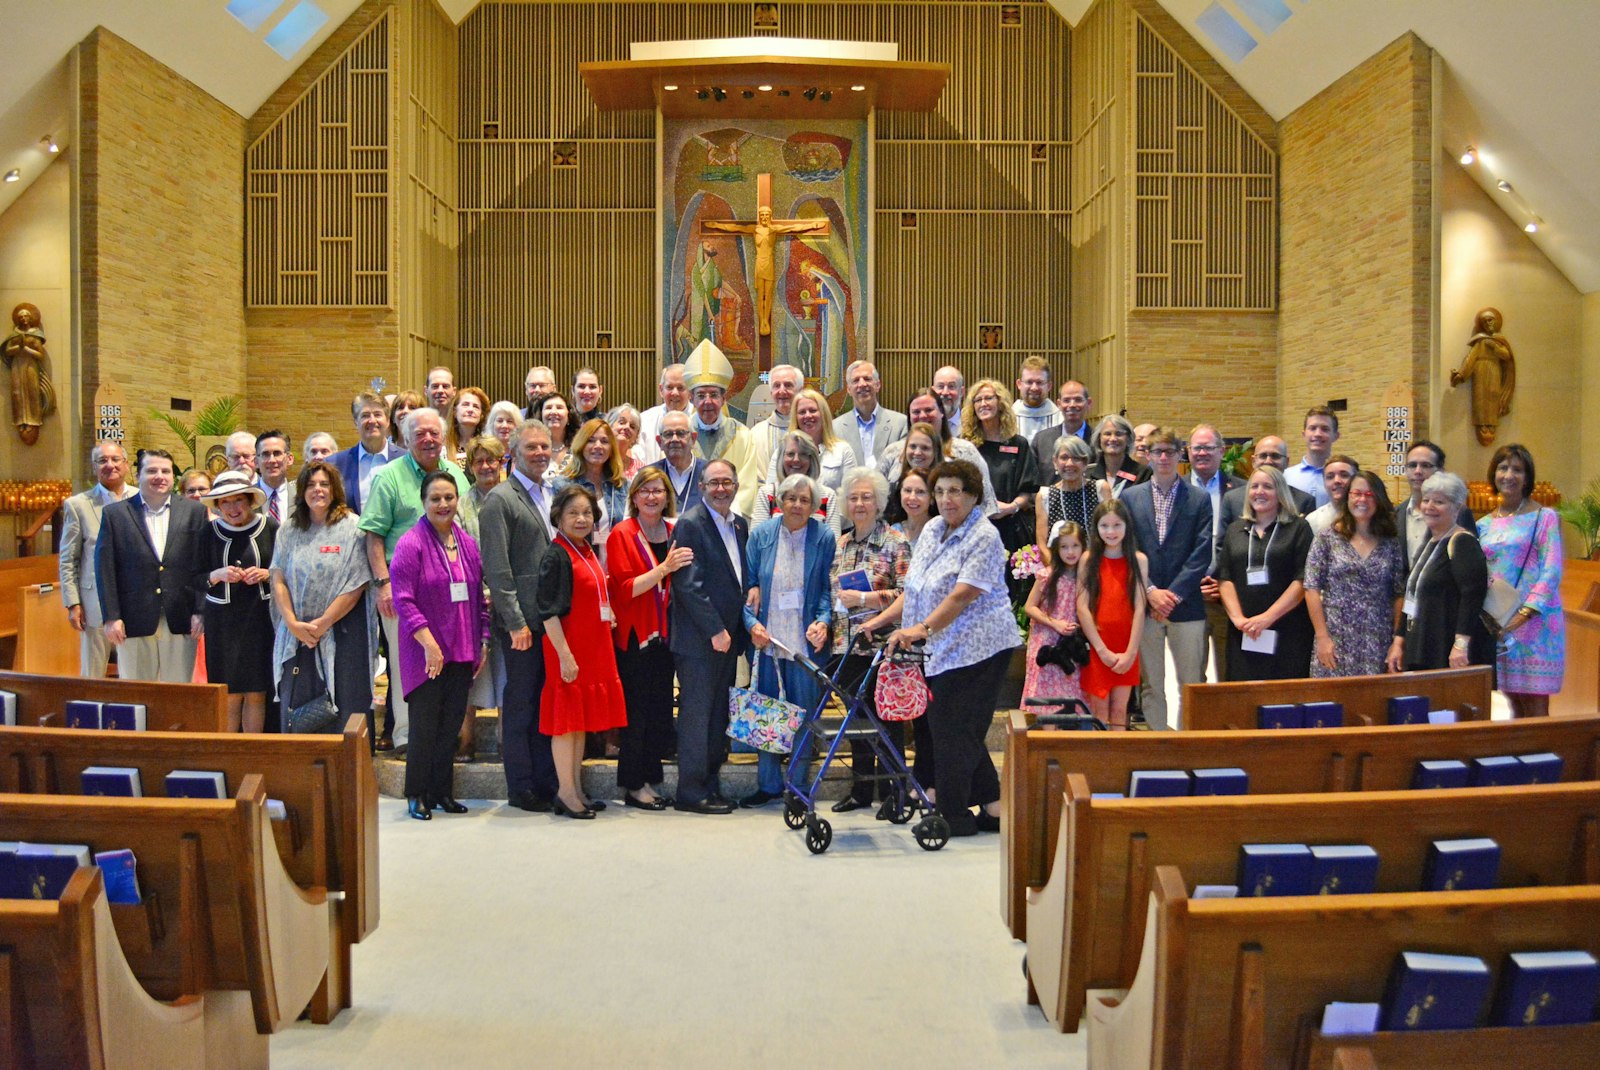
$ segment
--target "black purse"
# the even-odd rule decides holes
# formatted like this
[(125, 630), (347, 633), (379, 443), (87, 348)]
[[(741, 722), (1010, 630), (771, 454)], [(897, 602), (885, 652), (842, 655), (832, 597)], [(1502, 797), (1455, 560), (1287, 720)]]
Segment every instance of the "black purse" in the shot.
[(330, 694), (317, 647), (308, 647), (300, 643), (283, 671), (279, 691), (284, 731), (291, 733), (320, 733), (336, 730), (338, 712)]

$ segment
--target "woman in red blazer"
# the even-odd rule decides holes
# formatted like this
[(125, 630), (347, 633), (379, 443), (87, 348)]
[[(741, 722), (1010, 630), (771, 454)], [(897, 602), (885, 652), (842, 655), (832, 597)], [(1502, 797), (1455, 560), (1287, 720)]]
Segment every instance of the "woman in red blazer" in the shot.
[(653, 790), (663, 782), (662, 762), (675, 743), (672, 703), (673, 659), (667, 644), (671, 574), (691, 562), (693, 550), (672, 545), (675, 494), (664, 469), (645, 467), (634, 476), (627, 491), (627, 517), (611, 529), (606, 548), (611, 604), (617, 620), (613, 633), (629, 720), (621, 735), (617, 774), (626, 806), (661, 811), (673, 803)]

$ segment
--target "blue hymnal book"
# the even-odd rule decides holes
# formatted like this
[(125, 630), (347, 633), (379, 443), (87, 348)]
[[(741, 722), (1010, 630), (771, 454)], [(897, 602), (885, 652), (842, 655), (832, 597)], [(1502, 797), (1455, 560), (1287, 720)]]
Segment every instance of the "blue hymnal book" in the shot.
[(65, 704), (64, 723), (67, 728), (84, 729), (99, 729), (101, 725), (101, 703), (87, 700), (70, 700)]
[(1416, 789), (1464, 788), (1468, 786), (1470, 770), (1464, 761), (1454, 759), (1444, 760), (1422, 760), (1417, 763), (1412, 785)]
[(1241, 768), (1232, 767), (1228, 768), (1209, 768), (1192, 770), (1192, 794), (1196, 796), (1243, 795), (1248, 793), (1248, 774)]
[(1287, 729), (1304, 727), (1304, 717), (1301, 706), (1297, 704), (1263, 704), (1258, 706), (1258, 729)]
[(1311, 881), (1313, 894), (1327, 895), (1371, 893), (1375, 891), (1380, 856), (1368, 845), (1328, 845), (1311, 847), (1312, 860)]
[(121, 849), (95, 853), (94, 862), (102, 869), (108, 902), (116, 904), (136, 904), (142, 901), (137, 882), (135, 856), (131, 850)]
[(1600, 995), (1600, 964), (1593, 955), (1581, 950), (1513, 953), (1507, 957), (1489, 1021), (1490, 1026), (1554, 1025), (1578, 1024), (1593, 1021), (1597, 999)]
[(1131, 774), (1128, 795), (1132, 798), (1174, 797), (1191, 795), (1191, 782), (1189, 773), (1184, 770), (1138, 770)]
[(1493, 839), (1485, 838), (1434, 841), (1429, 845), (1422, 887), (1422, 891), (1448, 891), (1490, 889), (1495, 888), (1500, 858), (1500, 847)]
[(146, 705), (137, 703), (103, 703), (101, 709), (101, 728), (108, 729), (135, 731), (142, 731), (146, 729)]
[(15, 726), (17, 709), (17, 694), (0, 689), (0, 722), (7, 726)]
[(841, 589), (862, 592), (870, 592), (872, 588), (871, 580), (867, 570), (863, 568), (854, 570), (840, 574), (838, 581)]
[(1427, 724), (1430, 702), (1427, 696), (1396, 696), (1390, 698), (1388, 704), (1389, 723), (1393, 725), (1418, 724)]
[(17, 851), (20, 846), (18, 842), (0, 842), (0, 899), (16, 899), (28, 897), (27, 885), (22, 875), (21, 866), (17, 857)]
[(90, 766), (84, 769), (80, 775), (80, 790), (82, 795), (95, 796), (138, 797), (143, 796), (139, 769), (131, 767)]
[(1311, 885), (1312, 855), (1309, 848), (1302, 844), (1247, 844), (1240, 847), (1238, 884), (1240, 896), (1288, 896), (1312, 894), (1315, 890)]
[(36, 844), (20, 843), (16, 855), (23, 878), (27, 883), (27, 899), (58, 899), (75, 871), (81, 866), (91, 865), (90, 849), (84, 845)]
[(1491, 978), (1488, 966), (1478, 957), (1410, 952), (1402, 952), (1393, 968), (1385, 996), (1382, 1026), (1384, 1030), (1429, 1030), (1474, 1028), (1480, 1023), (1489, 994)]
[(223, 772), (184, 770), (175, 770), (167, 774), (165, 781), (166, 796), (170, 798), (220, 799), (226, 798), (226, 782)]
[(288, 820), (287, 806), (282, 800), (267, 798), (265, 805), (266, 812), (269, 820)]
[(1342, 703), (1326, 701), (1302, 703), (1303, 728), (1327, 728), (1344, 727), (1344, 710)]
[(1529, 783), (1530, 772), (1516, 756), (1491, 756), (1473, 759), (1470, 784), (1476, 787), (1512, 786)]
[(1546, 752), (1520, 756), (1519, 760), (1528, 772), (1529, 776), (1528, 783), (1533, 784), (1555, 783), (1561, 780), (1564, 767), (1564, 761), (1561, 756), (1554, 753)]
[(1376, 1003), (1331, 1002), (1325, 1006), (1320, 1032), (1329, 1036), (1339, 1035), (1370, 1034), (1377, 1030), (1381, 1007)]
[(1123, 799), (1126, 797), (1124, 793), (1118, 792), (1097, 792), (1091, 794), (1091, 800), (1098, 800)]

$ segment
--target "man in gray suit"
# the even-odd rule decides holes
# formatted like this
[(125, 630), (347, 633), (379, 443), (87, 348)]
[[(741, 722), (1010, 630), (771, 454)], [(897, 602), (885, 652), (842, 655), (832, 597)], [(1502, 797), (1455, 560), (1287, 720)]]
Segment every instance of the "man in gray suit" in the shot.
[(512, 473), (489, 492), (479, 512), (480, 548), (485, 582), (489, 586), (494, 633), (504, 655), (506, 676), (501, 706), (502, 752), (510, 804), (529, 811), (550, 812), (558, 785), (549, 737), (539, 732), (539, 705), (545, 674), (541, 640), (542, 623), (536, 608), (539, 561), (549, 547), (552, 526), (548, 515), (552, 496), (543, 479), (551, 457), (551, 434), (544, 423), (528, 418), (518, 428)]
[(904, 439), (908, 433), (909, 425), (906, 415), (888, 409), (879, 404), (881, 382), (878, 371), (870, 361), (858, 360), (850, 364), (846, 372), (847, 387), (854, 401), (853, 409), (835, 418), (833, 424), (835, 434), (853, 448), (859, 464), (873, 469), (889, 446)]
[(100, 603), (96, 591), (95, 552), (100, 530), (102, 512), (105, 506), (128, 497), (135, 492), (127, 483), (128, 466), (125, 452), (120, 442), (108, 440), (96, 443), (91, 451), (90, 460), (97, 482), (90, 490), (71, 496), (63, 505), (64, 520), (59, 559), (59, 575), (61, 592), (71, 626), (80, 634), (80, 676), (99, 677), (105, 674), (111, 646), (104, 634)]

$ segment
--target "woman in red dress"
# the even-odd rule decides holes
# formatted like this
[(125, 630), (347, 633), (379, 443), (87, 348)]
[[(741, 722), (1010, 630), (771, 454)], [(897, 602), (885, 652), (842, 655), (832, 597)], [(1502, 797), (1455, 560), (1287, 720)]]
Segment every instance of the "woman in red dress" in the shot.
[[(1145, 579), (1147, 572), (1145, 555), (1138, 552), (1136, 537), (1126, 507), (1115, 497), (1102, 503), (1095, 512), (1088, 553), (1079, 565), (1078, 623), (1094, 654), (1081, 673), (1081, 686), (1095, 715), (1115, 729), (1126, 729), (1129, 696), (1140, 679), (1138, 656), (1145, 611)], [(1130, 567), (1130, 555), (1137, 564), (1137, 571)]]
[(626, 706), (616, 664), (612, 635), (614, 620), (604, 569), (590, 543), (598, 510), (593, 493), (576, 482), (557, 492), (550, 509), (557, 534), (549, 551), (541, 557), (537, 595), (538, 613), (544, 625), (543, 647), (546, 675), (540, 706), (540, 731), (550, 737), (560, 787), (553, 805), (555, 812), (569, 817), (590, 819), (606, 804), (591, 802), (582, 790), (581, 773), (586, 733), (626, 725)]

